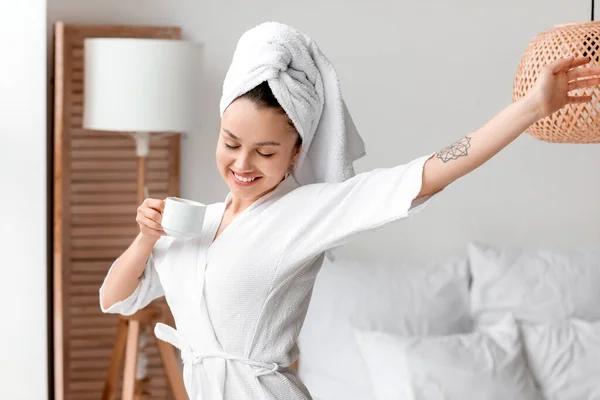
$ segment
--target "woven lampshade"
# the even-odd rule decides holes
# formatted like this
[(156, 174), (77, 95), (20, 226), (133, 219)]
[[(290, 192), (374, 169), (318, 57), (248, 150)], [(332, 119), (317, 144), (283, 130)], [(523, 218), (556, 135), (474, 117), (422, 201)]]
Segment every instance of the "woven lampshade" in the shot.
[[(517, 100), (525, 95), (533, 86), (542, 67), (560, 58), (571, 56), (580, 57), (591, 57), (591, 62), (583, 67), (591, 67), (599, 65), (600, 51), (600, 21), (562, 25), (557, 26), (534, 37), (527, 47), (518, 66), (513, 88), (513, 100)], [(570, 92), (570, 95), (591, 95), (593, 100), (589, 103), (579, 104), (570, 104), (559, 110), (550, 116), (540, 120), (531, 126), (526, 132), (536, 138), (544, 141), (558, 143), (600, 143), (600, 89), (596, 88), (580, 89)]]

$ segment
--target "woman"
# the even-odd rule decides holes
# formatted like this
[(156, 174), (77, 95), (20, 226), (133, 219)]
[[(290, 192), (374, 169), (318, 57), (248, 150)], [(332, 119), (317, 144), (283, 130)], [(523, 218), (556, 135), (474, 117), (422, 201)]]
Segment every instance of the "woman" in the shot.
[[(463, 175), (480, 166), (521, 134), (529, 125), (570, 103), (591, 101), (590, 96), (570, 97), (571, 90), (599, 85), (600, 68), (579, 68), (590, 61), (586, 58), (566, 58), (545, 66), (534, 88), (524, 98), (512, 104), (479, 129), (438, 152), (393, 168), (378, 169), (355, 176), (343, 154), (330, 157), (344, 142), (350, 150), (349, 117), (344, 118), (345, 106), (338, 96), (337, 79), (323, 56), (308, 37), (286, 26), (262, 25), (242, 36), (224, 84), (221, 125), (216, 153), (217, 168), (231, 190), (225, 202), (208, 205), (200, 238), (180, 241), (166, 236), (161, 226), (162, 199), (146, 199), (136, 213), (141, 233), (112, 266), (99, 293), (102, 311), (130, 315), (164, 294), (176, 321), (177, 330), (158, 323), (155, 335), (179, 348), (183, 353), (185, 385), (191, 399), (311, 399), (309, 392), (288, 368), (298, 357), (296, 341), (306, 313), (315, 278), (326, 253), (355, 234), (405, 217), (423, 207), (432, 196)], [(348, 159), (354, 160), (363, 153), (356, 145)], [(308, 56), (314, 63), (302, 64)]]

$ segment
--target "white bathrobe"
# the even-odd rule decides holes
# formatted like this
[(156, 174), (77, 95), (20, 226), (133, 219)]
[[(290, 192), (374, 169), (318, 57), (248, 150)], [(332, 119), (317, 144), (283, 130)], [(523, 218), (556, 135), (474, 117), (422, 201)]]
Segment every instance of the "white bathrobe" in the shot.
[(324, 251), (345, 243), (355, 234), (406, 217), (425, 206), (431, 198), (413, 201), (421, 188), (423, 166), (429, 155), (396, 167), (379, 169), (357, 175), (341, 183), (323, 183), (299, 186), (292, 176), (288, 176), (276, 189), (258, 200), (236, 217), (226, 229), (213, 241), (231, 195), (224, 202), (208, 205), (201, 237), (193, 239), (175, 239), (165, 236), (157, 242), (138, 286), (131, 296), (102, 311), (130, 315), (164, 294), (175, 320), (177, 330), (159, 323), (155, 330), (157, 337), (173, 344), (182, 351), (184, 366), (184, 381), (190, 400), (253, 399), (272, 400), (279, 399), (294, 400), (311, 399), (309, 392), (292, 371), (286, 369), (298, 358), (297, 338), (306, 314), (316, 276), (322, 264)]

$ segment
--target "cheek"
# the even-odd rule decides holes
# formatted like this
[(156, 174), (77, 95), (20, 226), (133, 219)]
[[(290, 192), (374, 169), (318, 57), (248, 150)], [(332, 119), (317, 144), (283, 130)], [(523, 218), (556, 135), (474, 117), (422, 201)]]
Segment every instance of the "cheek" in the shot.
[(279, 157), (276, 159), (272, 159), (265, 163), (270, 171), (277, 174), (283, 173), (287, 170), (288, 166), (288, 160), (284, 157)]
[(220, 147), (216, 149), (216, 157), (217, 165), (221, 168), (223, 168), (230, 164), (232, 159), (230, 154)]

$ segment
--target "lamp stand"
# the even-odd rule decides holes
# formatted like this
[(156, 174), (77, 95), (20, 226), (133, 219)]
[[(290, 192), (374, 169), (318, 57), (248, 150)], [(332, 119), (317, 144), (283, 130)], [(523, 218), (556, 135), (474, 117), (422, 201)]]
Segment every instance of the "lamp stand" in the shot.
[(150, 138), (149, 133), (137, 133), (133, 134), (136, 142), (137, 164), (137, 206), (141, 205), (144, 200), (149, 194), (146, 185), (146, 169), (147, 159), (149, 152), (149, 146)]
[[(188, 400), (181, 372), (174, 348), (171, 345), (156, 338), (153, 333), (153, 326), (163, 318), (163, 308), (155, 304), (151, 304), (130, 316), (120, 316), (117, 338), (111, 359), (108, 376), (103, 393), (102, 400), (113, 400), (120, 367), (124, 355), (125, 357), (121, 400), (143, 400), (145, 396), (144, 385), (147, 381), (147, 356), (143, 351), (149, 337), (154, 337), (158, 348), (171, 390), (176, 400)], [(146, 132), (132, 134), (136, 141), (137, 165), (137, 204), (140, 205), (149, 194), (146, 183), (146, 168), (149, 151), (150, 134)]]

